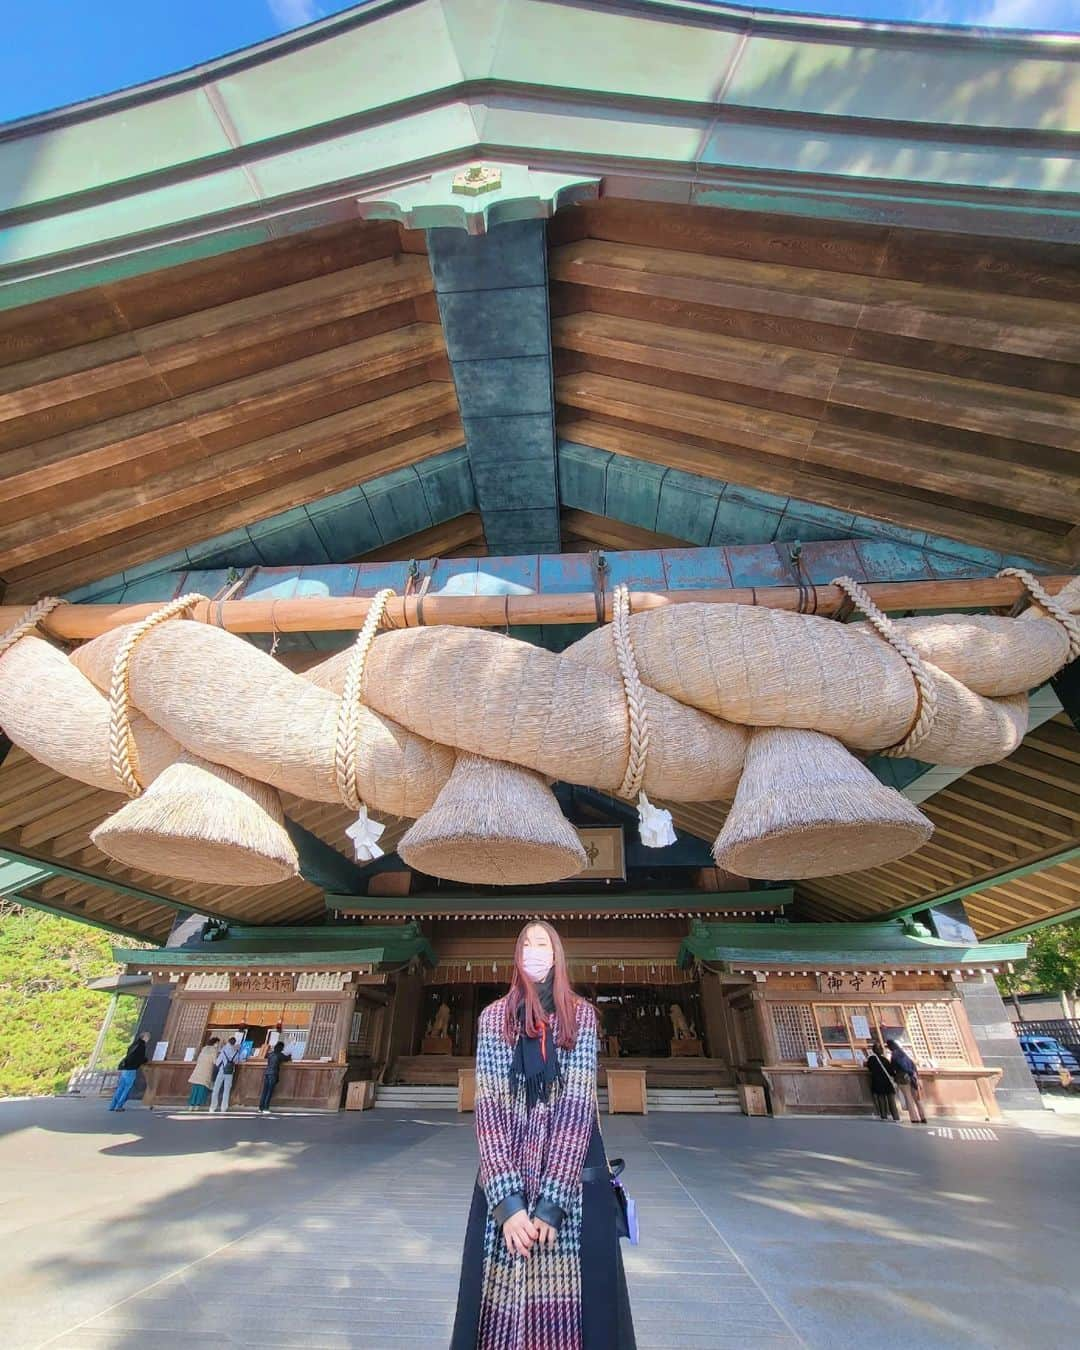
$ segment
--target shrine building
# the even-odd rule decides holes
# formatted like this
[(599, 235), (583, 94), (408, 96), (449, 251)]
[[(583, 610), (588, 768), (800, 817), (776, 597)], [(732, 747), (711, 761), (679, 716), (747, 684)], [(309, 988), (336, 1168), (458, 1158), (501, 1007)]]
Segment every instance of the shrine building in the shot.
[(1039, 1102), (998, 990), (1038, 926), (1080, 914), (1080, 248), (1080, 38), (826, 18), (667, 0), (375, 0), (256, 47), (145, 85), (0, 127), (0, 896), (115, 933), (119, 992), (138, 987), (154, 1049), (144, 1100), (165, 1107), (186, 1102), (191, 1061), (212, 1036), (246, 1044), (232, 1107), (255, 1105), (268, 1043), (291, 1047), (275, 1106), (323, 1110), (412, 1103), (469, 1106), (478, 1013), (506, 989), (518, 929), (544, 917), (563, 935), (573, 980), (602, 1016), (601, 1092), (608, 1109), (870, 1113), (866, 1052), (896, 1038), (920, 1065), (931, 1116), (986, 1119)]

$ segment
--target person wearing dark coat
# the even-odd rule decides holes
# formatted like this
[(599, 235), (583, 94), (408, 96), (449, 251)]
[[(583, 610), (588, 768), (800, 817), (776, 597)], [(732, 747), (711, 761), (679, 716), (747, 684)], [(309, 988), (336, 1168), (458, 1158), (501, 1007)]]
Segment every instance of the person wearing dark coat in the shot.
[(480, 1165), (467, 1226), (452, 1350), (635, 1350), (635, 1336), (618, 1235), (619, 1215), (600, 1132), (596, 1098), (599, 1023), (594, 1007), (571, 989), (561, 940), (549, 924), (534, 921), (519, 934), (510, 991), (481, 1013), (477, 1048), (475, 1118)]
[(881, 1045), (875, 1041), (866, 1059), (866, 1067), (869, 1073), (871, 1090), (878, 1118), (883, 1121), (890, 1117), (898, 1123), (900, 1118), (896, 1100), (896, 1084), (891, 1074), (889, 1065), (884, 1056), (884, 1051)]
[(895, 1039), (889, 1039), (886, 1043), (890, 1053), (890, 1065), (893, 1078), (908, 1111), (910, 1121), (915, 1124), (927, 1124), (927, 1119), (922, 1101), (922, 1090), (917, 1066)]
[(139, 1068), (148, 1060), (147, 1046), (150, 1033), (143, 1031), (134, 1039), (119, 1065), (119, 1076), (117, 1086), (109, 1107), (109, 1111), (123, 1111), (127, 1100), (134, 1088)]
[(279, 1039), (270, 1049), (267, 1055), (259, 1107), (260, 1113), (268, 1113), (272, 1096), (277, 1084), (282, 1063), (291, 1060), (290, 1054), (286, 1052), (284, 1042)]

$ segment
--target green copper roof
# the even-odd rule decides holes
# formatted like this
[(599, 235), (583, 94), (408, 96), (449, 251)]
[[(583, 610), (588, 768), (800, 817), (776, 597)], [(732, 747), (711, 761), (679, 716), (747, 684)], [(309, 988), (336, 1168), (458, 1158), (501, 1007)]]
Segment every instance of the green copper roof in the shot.
[(695, 923), (680, 949), (678, 961), (686, 967), (696, 959), (723, 966), (733, 970), (777, 966), (820, 969), (845, 967), (920, 969), (1002, 965), (1025, 958), (1025, 943), (954, 944), (931, 936), (923, 928), (898, 920), (876, 923), (783, 923)]
[[(1075, 163), (1067, 138), (1080, 121), (1074, 37), (1000, 33), (783, 15), (689, 0), (545, 0), (376, 0), (294, 34), (155, 83), (0, 127), (0, 306), (19, 304), (361, 215), (482, 230), (491, 221), (546, 215), (582, 192), (970, 232), (1067, 239), (1079, 205)], [(480, 162), (503, 174), (499, 192), (471, 198), (454, 193), (453, 177)]]
[(463, 894), (445, 893), (396, 897), (338, 895), (328, 892), (325, 897), (327, 909), (341, 913), (389, 915), (394, 914), (429, 915), (513, 915), (534, 916), (552, 913), (572, 915), (710, 912), (764, 912), (781, 909), (793, 901), (793, 887), (741, 892), (682, 891), (643, 893), (604, 891), (581, 894), (501, 891), (497, 894)]
[(403, 965), (416, 956), (433, 965), (436, 953), (414, 924), (374, 926), (249, 927), (230, 924), (227, 938), (203, 942), (199, 946), (145, 950), (113, 948), (113, 957), (117, 962), (142, 968), (191, 968), (195, 967), (324, 965), (338, 968), (365, 965)]

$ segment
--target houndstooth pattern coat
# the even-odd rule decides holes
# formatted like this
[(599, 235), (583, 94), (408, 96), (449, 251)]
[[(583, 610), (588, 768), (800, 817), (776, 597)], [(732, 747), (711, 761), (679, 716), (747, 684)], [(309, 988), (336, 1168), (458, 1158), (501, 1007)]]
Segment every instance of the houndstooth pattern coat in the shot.
[[(479, 1331), (476, 1350), (582, 1350), (581, 1285), (582, 1168), (594, 1126), (598, 1044), (597, 1017), (591, 1005), (581, 1001), (577, 1008), (577, 1038), (573, 1050), (558, 1050), (562, 1081), (552, 1089), (551, 1099), (527, 1111), (524, 1082), (511, 1094), (510, 1073), (513, 1050), (502, 1035), (505, 998), (487, 1007), (480, 1017), (476, 1071), (476, 1126), (480, 1158), (479, 1183), (487, 1200)], [(492, 1213), (508, 1196), (523, 1196), (531, 1213), (538, 1200), (551, 1202), (566, 1213), (553, 1248), (536, 1246), (528, 1258), (510, 1254)], [(553, 1023), (553, 1040), (557, 1041), (558, 1025)]]

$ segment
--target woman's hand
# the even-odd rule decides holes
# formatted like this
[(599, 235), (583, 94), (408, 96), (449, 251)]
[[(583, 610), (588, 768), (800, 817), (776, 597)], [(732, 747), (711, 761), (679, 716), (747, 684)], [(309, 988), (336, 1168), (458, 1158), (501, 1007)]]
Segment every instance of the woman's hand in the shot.
[(554, 1247), (557, 1239), (558, 1233), (557, 1229), (541, 1220), (536, 1219), (534, 1223), (537, 1233), (537, 1242), (541, 1245), (550, 1248)]
[(513, 1255), (529, 1256), (532, 1247), (538, 1236), (537, 1229), (543, 1225), (536, 1224), (526, 1211), (522, 1210), (508, 1217), (501, 1228), (508, 1251)]

